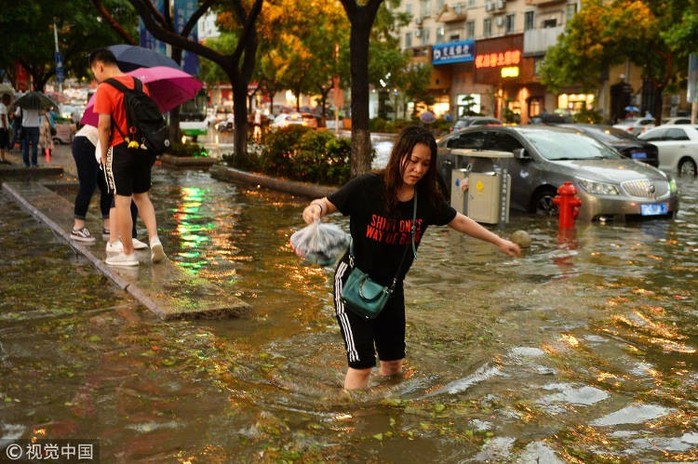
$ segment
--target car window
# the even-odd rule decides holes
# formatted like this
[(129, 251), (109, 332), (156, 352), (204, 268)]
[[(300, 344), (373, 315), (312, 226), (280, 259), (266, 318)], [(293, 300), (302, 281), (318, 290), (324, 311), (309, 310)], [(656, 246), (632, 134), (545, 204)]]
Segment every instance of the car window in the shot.
[(650, 119), (639, 120), (639, 125), (643, 125), (641, 126), (648, 125), (652, 125), (654, 124), (654, 120)]
[(669, 140), (680, 141), (685, 140), (689, 140), (689, 138), (686, 134), (684, 130), (680, 128), (669, 128), (671, 129), (666, 129), (666, 139)]
[(483, 149), (484, 143), (486, 136), (486, 132), (468, 132), (470, 133), (461, 134), (448, 140), (447, 145), (448, 148), (457, 149)]
[(487, 145), (487, 149), (497, 151), (512, 152), (518, 148), (523, 148), (523, 146), (516, 138), (509, 134), (503, 133), (492, 133)]
[(654, 141), (660, 141), (665, 140), (665, 137), (667, 129), (663, 128), (659, 128), (646, 133), (641, 135), (639, 138), (643, 140), (651, 142)]
[(538, 152), (544, 157), (550, 160), (577, 160), (590, 159), (613, 158), (618, 159), (620, 155), (607, 146), (588, 136), (580, 134), (563, 132), (543, 131), (528, 131), (524, 134), (531, 144), (535, 146)]

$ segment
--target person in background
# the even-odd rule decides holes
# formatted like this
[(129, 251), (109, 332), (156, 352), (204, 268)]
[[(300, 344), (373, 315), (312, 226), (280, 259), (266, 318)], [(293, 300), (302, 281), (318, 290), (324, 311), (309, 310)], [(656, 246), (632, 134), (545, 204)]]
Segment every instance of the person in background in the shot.
[[(15, 117), (21, 119), (21, 141), (23, 162), (25, 167), (38, 167), (38, 148), (40, 131), (41, 115), (39, 109), (24, 109), (18, 106), (15, 112)], [(31, 157), (30, 159), (29, 146), (32, 145)]]
[(9, 109), (11, 101), (11, 96), (5, 92), (0, 101), (0, 163), (5, 164), (9, 164), (9, 162), (6, 158), (7, 151), (10, 147), (10, 130), (11, 130), (9, 114)]
[[(163, 262), (166, 257), (157, 230), (157, 223), (154, 208), (148, 193), (151, 186), (151, 170), (155, 160), (155, 154), (140, 148), (129, 148), (122, 134), (129, 134), (123, 93), (105, 81), (111, 77), (132, 90), (135, 85), (134, 77), (122, 73), (112, 52), (106, 49), (98, 49), (91, 53), (89, 59), (90, 68), (99, 83), (95, 96), (94, 110), (99, 116), (98, 125), (101, 163), (107, 175), (107, 183), (114, 192), (115, 212), (111, 226), (116, 228), (116, 236), (120, 238), (122, 247), (120, 252), (106, 259), (107, 264), (117, 266), (138, 266), (139, 262), (134, 252), (134, 246), (131, 235), (133, 223), (130, 211), (131, 202), (135, 201), (140, 215), (148, 231), (152, 263)], [(143, 85), (143, 89), (147, 94), (147, 87)]]
[(54, 149), (53, 137), (52, 134), (50, 120), (48, 113), (40, 115), (39, 140), (39, 145), (41, 150), (46, 156), (48, 160)]
[(95, 156), (96, 146), (98, 142), (98, 130), (95, 126), (84, 125), (75, 135), (72, 145), (72, 154), (75, 161), (78, 175), (79, 187), (74, 204), (74, 222), (71, 234), (71, 239), (82, 242), (95, 243), (95, 237), (91, 235), (85, 224), (86, 215), (95, 187), (99, 185), (100, 193), (100, 207), (103, 223), (103, 228), (108, 231), (110, 227), (109, 215), (113, 198), (109, 191), (105, 180), (101, 173)]
[[(334, 301), (337, 320), (345, 343), (348, 365), (343, 387), (348, 390), (367, 388), (371, 369), (376, 366), (376, 350), (380, 362), (379, 373), (384, 376), (400, 375), (405, 355), (405, 306), (402, 282), (414, 259), (409, 230), (414, 227), (414, 240), (417, 247), (429, 225), (447, 225), (457, 231), (492, 244), (505, 254), (512, 257), (520, 256), (520, 248), (515, 244), (498, 236), (448, 205), (439, 186), (436, 164), (437, 145), (428, 127), (410, 126), (403, 130), (394, 146), (386, 168), (378, 172), (358, 176), (327, 197), (311, 201), (302, 214), (303, 220), (308, 224), (336, 211), (349, 216), (354, 265), (369, 275), (372, 280), (387, 286), (397, 276), (398, 282), (385, 307), (376, 319), (368, 320), (351, 312), (341, 299), (342, 290), (352, 268), (348, 253), (339, 261), (334, 278)], [(417, 205), (416, 218), (413, 225), (413, 210), (415, 200)]]

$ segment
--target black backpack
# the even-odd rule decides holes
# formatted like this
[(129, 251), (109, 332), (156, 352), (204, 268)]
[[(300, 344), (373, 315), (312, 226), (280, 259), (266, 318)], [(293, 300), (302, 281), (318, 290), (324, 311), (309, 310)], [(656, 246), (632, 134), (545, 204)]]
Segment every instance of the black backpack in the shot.
[(170, 145), (168, 134), (169, 130), (157, 104), (148, 95), (143, 92), (142, 84), (140, 80), (134, 77), (134, 89), (130, 89), (115, 79), (109, 78), (104, 81), (123, 93), (127, 124), (127, 134), (123, 134), (117, 124), (116, 128), (124, 139), (129, 144), (129, 148), (142, 148), (143, 146), (156, 155), (163, 153)]

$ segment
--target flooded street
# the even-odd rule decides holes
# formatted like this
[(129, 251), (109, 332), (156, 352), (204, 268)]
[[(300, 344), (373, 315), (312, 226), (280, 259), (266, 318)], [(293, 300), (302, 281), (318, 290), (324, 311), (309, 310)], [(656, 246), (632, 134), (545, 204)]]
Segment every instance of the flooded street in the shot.
[[(346, 362), (332, 303), (331, 270), (304, 265), (287, 245), (291, 234), (303, 225), (299, 216), (308, 200), (276, 192), (215, 181), (205, 172), (156, 168), (153, 193), (163, 244), (170, 259), (193, 275), (214, 282), (253, 306), (251, 318), (162, 322), (111, 283), (2, 193), (0, 213), (0, 437), (7, 439), (39, 437), (99, 439), (102, 463), (354, 462), (637, 463), (698, 462), (698, 179), (680, 179), (681, 211), (675, 220), (634, 223), (579, 224), (574, 234), (559, 237), (555, 219), (515, 215), (499, 233), (506, 236), (521, 228), (531, 233), (533, 244), (519, 259), (506, 258), (490, 246), (443, 228), (429, 228), (405, 287), (407, 310), (407, 371), (402, 381), (373, 378), (371, 391), (348, 394), (341, 391)], [(343, 216), (329, 218), (346, 228)]]

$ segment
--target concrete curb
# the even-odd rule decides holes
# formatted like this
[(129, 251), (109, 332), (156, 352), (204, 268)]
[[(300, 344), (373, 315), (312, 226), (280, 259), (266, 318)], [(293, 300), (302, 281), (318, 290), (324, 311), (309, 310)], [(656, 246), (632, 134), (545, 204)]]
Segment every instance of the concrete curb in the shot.
[(217, 159), (205, 157), (184, 157), (165, 154), (160, 157), (161, 163), (166, 166), (183, 167), (198, 167), (207, 168), (219, 162)]
[(337, 187), (294, 181), (270, 177), (262, 174), (251, 173), (218, 164), (211, 167), (209, 171), (214, 178), (225, 181), (246, 183), (305, 197), (314, 198), (324, 197), (337, 190)]

